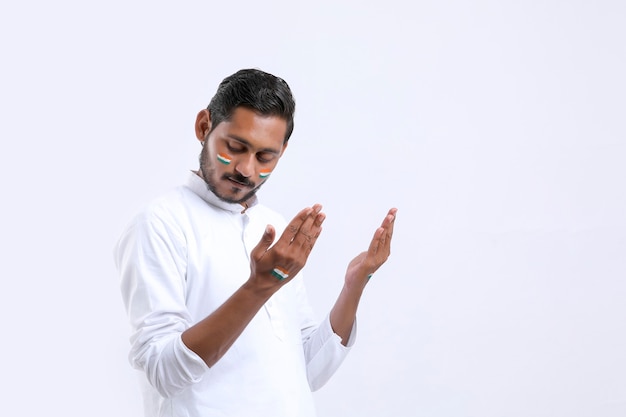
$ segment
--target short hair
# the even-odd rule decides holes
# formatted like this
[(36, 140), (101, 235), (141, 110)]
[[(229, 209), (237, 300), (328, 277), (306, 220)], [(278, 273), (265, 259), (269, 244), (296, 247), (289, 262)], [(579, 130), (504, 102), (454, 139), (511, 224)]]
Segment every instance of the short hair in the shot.
[(290, 88), (283, 79), (258, 69), (242, 69), (224, 79), (218, 87), (217, 91), (211, 100), (207, 108), (210, 113), (212, 130), (223, 121), (229, 121), (237, 107), (246, 107), (264, 116), (278, 116), (286, 121), (287, 127), (284, 142), (288, 141), (293, 131), (294, 125), (295, 101)]

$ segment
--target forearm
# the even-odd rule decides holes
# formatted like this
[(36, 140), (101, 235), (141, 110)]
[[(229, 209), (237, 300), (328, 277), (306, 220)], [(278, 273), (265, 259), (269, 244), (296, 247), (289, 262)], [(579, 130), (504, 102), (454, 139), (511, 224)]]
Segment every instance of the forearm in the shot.
[[(273, 246), (275, 231), (274, 226), (268, 225), (259, 243), (250, 253), (251, 278), (216, 310), (200, 322), (185, 331), (182, 335), (182, 339), (186, 346), (201, 357), (209, 367), (213, 366), (229, 349), (268, 299), (281, 287), (292, 279), (303, 267), (321, 230), (324, 215), (320, 213), (321, 205), (314, 205), (313, 207), (304, 209), (288, 224), (280, 238)], [(288, 273), (278, 279), (273, 272), (279, 266)]]
[(267, 289), (259, 289), (248, 282), (241, 287), (216, 310), (198, 323), (183, 332), (182, 340), (188, 348), (200, 356), (209, 367), (213, 366), (230, 348), (264, 304), (274, 292)]
[(351, 285), (345, 284), (336, 301), (330, 313), (330, 320), (332, 329), (342, 339), (342, 343), (345, 347), (348, 342), (356, 317), (358, 307), (364, 287), (364, 285), (356, 284)]

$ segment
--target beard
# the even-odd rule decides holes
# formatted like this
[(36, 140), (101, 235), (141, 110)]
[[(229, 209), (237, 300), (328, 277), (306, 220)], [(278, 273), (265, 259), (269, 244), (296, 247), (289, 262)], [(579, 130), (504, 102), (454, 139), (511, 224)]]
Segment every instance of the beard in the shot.
[(243, 186), (247, 187), (251, 190), (247, 192), (236, 189), (236, 192), (245, 193), (239, 197), (232, 197), (226, 196), (219, 192), (216, 185), (215, 176), (216, 174), (215, 163), (209, 154), (208, 147), (208, 141), (206, 141), (202, 149), (199, 159), (200, 167), (200, 171), (208, 189), (221, 200), (228, 203), (242, 204), (254, 196), (262, 184), (258, 184), (258, 185), (249, 179), (236, 172), (232, 174), (228, 173), (224, 173), (220, 179), (224, 181), (233, 181)]

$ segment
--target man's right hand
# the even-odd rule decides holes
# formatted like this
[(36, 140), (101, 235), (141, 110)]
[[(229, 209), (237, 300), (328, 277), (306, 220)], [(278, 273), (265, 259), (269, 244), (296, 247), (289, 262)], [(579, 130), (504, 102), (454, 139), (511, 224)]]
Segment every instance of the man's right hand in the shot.
[(304, 266), (322, 230), (322, 224), (325, 218), (325, 214), (321, 212), (322, 206), (316, 203), (313, 207), (306, 208), (299, 212), (289, 224), (277, 242), (272, 246), (276, 236), (276, 232), (273, 226), (268, 225), (260, 241), (251, 253), (251, 275), (248, 282), (258, 291), (272, 293), (294, 277)]

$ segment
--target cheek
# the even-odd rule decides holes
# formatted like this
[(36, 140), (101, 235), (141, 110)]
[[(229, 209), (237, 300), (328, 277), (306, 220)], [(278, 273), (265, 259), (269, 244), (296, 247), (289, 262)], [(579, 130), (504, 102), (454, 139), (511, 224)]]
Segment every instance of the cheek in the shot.
[(220, 152), (221, 153), (217, 153), (217, 158), (216, 156), (217, 161), (225, 165), (229, 165), (232, 161), (232, 157), (226, 153)]
[(272, 170), (268, 169), (263, 169), (259, 171), (259, 178), (261, 179), (265, 179), (271, 175)]

